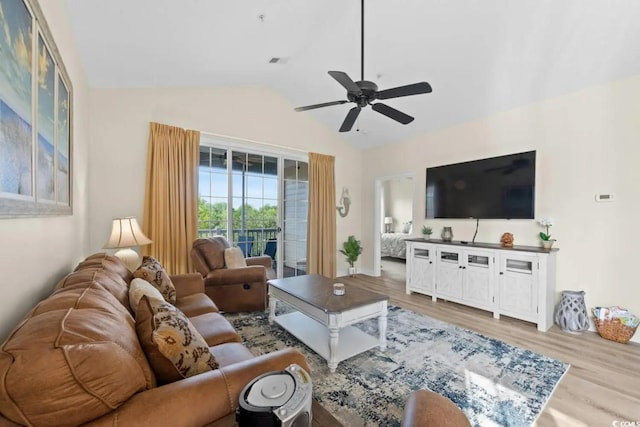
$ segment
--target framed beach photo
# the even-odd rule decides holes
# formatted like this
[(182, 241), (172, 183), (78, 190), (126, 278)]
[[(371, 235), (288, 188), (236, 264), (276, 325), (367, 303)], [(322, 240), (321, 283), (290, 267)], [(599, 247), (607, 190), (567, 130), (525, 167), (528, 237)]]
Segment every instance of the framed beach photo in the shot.
[(0, 218), (6, 218), (47, 215), (72, 215), (72, 208), (72, 88), (65, 68), (37, 2), (29, 0), (0, 0)]

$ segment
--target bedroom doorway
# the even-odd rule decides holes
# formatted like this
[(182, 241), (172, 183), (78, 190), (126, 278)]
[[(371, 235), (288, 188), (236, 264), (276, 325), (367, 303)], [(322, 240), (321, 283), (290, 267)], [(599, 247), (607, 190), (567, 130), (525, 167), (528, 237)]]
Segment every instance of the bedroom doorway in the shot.
[(374, 261), (374, 274), (396, 281), (406, 282), (406, 247), (405, 240), (413, 235), (413, 222), (415, 179), (413, 174), (408, 173), (391, 176), (377, 178), (375, 183), (376, 209), (374, 232), (374, 245), (376, 255)]

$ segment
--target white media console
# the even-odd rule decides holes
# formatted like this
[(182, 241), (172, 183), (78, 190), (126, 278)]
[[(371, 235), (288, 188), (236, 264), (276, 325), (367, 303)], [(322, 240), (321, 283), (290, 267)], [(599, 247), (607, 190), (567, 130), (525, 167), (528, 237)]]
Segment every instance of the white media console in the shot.
[(493, 317), (497, 319), (503, 315), (535, 323), (539, 331), (546, 331), (552, 326), (556, 295), (555, 280), (556, 249), (548, 250), (530, 246), (515, 246), (511, 248), (504, 248), (497, 244), (477, 243), (463, 244), (457, 241), (447, 242), (439, 240), (407, 239), (406, 294), (414, 292), (430, 295), (435, 302), (438, 298), (494, 312)]

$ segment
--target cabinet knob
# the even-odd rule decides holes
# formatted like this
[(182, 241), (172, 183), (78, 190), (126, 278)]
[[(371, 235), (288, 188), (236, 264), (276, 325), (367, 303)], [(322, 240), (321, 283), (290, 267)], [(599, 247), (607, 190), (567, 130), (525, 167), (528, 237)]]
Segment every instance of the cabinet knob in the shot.
[(501, 275), (505, 274), (503, 272), (499, 272), (500, 276)]
[(433, 264), (433, 262), (431, 261), (429, 261), (429, 264)]

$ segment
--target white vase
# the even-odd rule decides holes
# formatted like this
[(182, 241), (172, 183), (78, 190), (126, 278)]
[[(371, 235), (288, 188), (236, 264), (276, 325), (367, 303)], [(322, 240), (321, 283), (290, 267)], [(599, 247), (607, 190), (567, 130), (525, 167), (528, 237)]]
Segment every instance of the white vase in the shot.
[(542, 243), (543, 248), (546, 249), (550, 250), (552, 247), (555, 241), (555, 239), (551, 239), (549, 240), (543, 240)]

